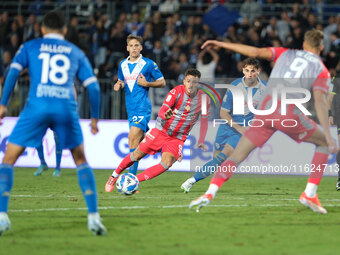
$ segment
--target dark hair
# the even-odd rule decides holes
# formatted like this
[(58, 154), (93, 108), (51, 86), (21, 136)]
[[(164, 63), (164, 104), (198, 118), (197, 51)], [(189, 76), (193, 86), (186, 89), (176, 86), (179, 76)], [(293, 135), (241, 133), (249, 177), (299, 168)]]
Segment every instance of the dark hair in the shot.
[(243, 62), (243, 68), (245, 68), (247, 66), (254, 66), (255, 69), (259, 69), (261, 66), (259, 60), (255, 58), (246, 58)]
[(63, 15), (60, 11), (50, 11), (44, 16), (43, 21), (43, 26), (49, 29), (56, 30), (62, 30), (63, 28), (66, 24), (65, 19)]
[(213, 59), (212, 55), (208, 52), (205, 52), (203, 56), (202, 57), (202, 63), (205, 65), (209, 64)]
[(185, 72), (185, 77), (189, 75), (193, 75), (192, 76), (200, 78), (201, 76), (201, 72), (194, 68), (189, 68), (191, 69), (187, 69)]

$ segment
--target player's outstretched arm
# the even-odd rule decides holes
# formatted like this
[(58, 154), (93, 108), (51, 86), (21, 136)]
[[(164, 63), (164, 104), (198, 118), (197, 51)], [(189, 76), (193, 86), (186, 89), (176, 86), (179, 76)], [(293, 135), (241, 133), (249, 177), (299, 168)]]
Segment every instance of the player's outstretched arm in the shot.
[(141, 73), (140, 73), (137, 80), (138, 85), (145, 87), (151, 87), (158, 88), (165, 87), (166, 83), (164, 78), (151, 82), (146, 81), (145, 76)]
[(208, 40), (200, 47), (203, 49), (207, 48), (208, 49), (214, 46), (224, 48), (241, 54), (249, 57), (267, 59), (267, 60), (271, 58), (272, 56), (272, 52), (267, 48), (260, 48), (243, 44), (224, 42), (223, 42), (215, 40)]

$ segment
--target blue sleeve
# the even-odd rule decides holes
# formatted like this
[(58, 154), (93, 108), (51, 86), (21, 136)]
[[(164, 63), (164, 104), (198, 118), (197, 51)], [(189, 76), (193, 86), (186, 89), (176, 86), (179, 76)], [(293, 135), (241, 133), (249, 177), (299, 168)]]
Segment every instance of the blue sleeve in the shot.
[(157, 65), (154, 61), (150, 61), (150, 62), (149, 66), (150, 65), (149, 69), (150, 73), (153, 78), (153, 79), (157, 80), (161, 78), (164, 78), (163, 74), (162, 74)]
[(6, 106), (7, 106), (10, 96), (15, 86), (17, 80), (19, 76), (20, 72), (18, 69), (14, 68), (10, 68), (10, 70), (7, 76), (5, 81), (4, 88), (0, 104)]
[(121, 63), (119, 64), (118, 73), (118, 79), (122, 81), (126, 80), (124, 78), (124, 74), (123, 76), (122, 70)]
[(230, 111), (232, 110), (233, 102), (233, 98), (232, 94), (230, 90), (228, 90), (225, 95), (223, 99), (222, 105), (222, 109), (223, 108)]
[(91, 117), (97, 119), (99, 118), (100, 112), (100, 90), (98, 82), (92, 82), (87, 88), (88, 90), (91, 107)]
[(28, 66), (28, 60), (27, 50), (27, 46), (24, 44), (20, 46), (20, 47), (16, 53), (13, 60), (11, 64), (11, 68), (15, 68), (16, 69), (20, 72)]

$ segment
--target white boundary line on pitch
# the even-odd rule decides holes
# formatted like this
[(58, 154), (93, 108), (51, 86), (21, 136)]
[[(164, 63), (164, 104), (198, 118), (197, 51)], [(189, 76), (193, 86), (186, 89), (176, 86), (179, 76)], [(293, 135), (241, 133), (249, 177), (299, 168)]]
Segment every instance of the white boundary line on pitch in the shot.
[[(81, 195), (55, 195), (51, 194), (53, 195), (40, 196), (42, 195), (11, 195), (11, 197), (33, 198), (77, 198), (84, 197)], [(297, 198), (265, 198), (267, 197), (261, 198), (256, 198), (246, 197), (248, 198), (240, 197), (228, 197), (227, 200), (247, 200), (249, 199), (254, 200), (258, 200), (263, 201), (261, 200), (278, 201), (295, 201), (299, 199)], [(100, 198), (100, 200), (104, 200), (119, 199), (123, 199), (127, 196), (120, 195), (116, 195), (118, 196), (104, 197), (106, 198)], [(161, 199), (169, 196), (143, 196), (137, 195), (136, 197), (144, 199), (149, 198), (153, 199), (157, 198)], [(329, 201), (340, 202), (340, 199), (322, 199), (322, 201)], [(184, 194), (173, 194), (172, 197), (174, 196), (178, 196), (182, 197), (186, 195)], [(254, 194), (254, 196), (260, 196), (262, 195), (258, 195)], [(222, 197), (221, 195), (220, 198)]]
[[(187, 205), (167, 205), (163, 206), (125, 206), (117, 207), (113, 206), (103, 207), (99, 207), (99, 210), (107, 210), (116, 209), (121, 210), (128, 209), (126, 210), (147, 209), (158, 209), (179, 208), (185, 208), (189, 206)], [(31, 212), (41, 212), (62, 211), (83, 210), (87, 210), (87, 208), (83, 207), (85, 208), (53, 208), (31, 209), (16, 209), (10, 210), (8, 211), (12, 213)], [(208, 207), (294, 207), (298, 205), (296, 204), (289, 204), (291, 205), (283, 204), (285, 205), (279, 204), (262, 204), (258, 205), (246, 204), (242, 205), (238, 204), (222, 204), (218, 205), (208, 205)], [(325, 207), (340, 207), (340, 205), (328, 204), (325, 205)]]

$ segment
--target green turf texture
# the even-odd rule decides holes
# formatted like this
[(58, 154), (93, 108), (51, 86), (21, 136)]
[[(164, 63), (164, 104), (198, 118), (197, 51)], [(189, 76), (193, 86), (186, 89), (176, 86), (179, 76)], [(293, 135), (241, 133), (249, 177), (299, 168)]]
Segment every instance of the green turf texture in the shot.
[(0, 236), (0, 254), (32, 254), (36, 255), (67, 254), (95, 255), (108, 254), (152, 254), (162, 255), (193, 254), (333, 254), (339, 247), (338, 240), (340, 221), (340, 192), (335, 191), (336, 177), (324, 177), (319, 188), (319, 198), (328, 211), (328, 215), (318, 215), (299, 203), (298, 198), (306, 185), (307, 177), (298, 176), (235, 175), (220, 190), (212, 204), (197, 213), (188, 209), (189, 202), (204, 193), (208, 186), (208, 179), (197, 183), (189, 194), (183, 194), (179, 187), (190, 175), (189, 173), (167, 172), (154, 179), (141, 183), (140, 193), (132, 196), (121, 195), (115, 190), (111, 193), (104, 193), (104, 186), (112, 171), (96, 170), (96, 174), (100, 212), (108, 232), (107, 236), (97, 237), (87, 230), (87, 214), (84, 200), (79, 189), (75, 170), (63, 169), (61, 178), (54, 178), (52, 169), (37, 177), (33, 176), (35, 169), (25, 168), (16, 168), (9, 215), (12, 223), (12, 229)]

